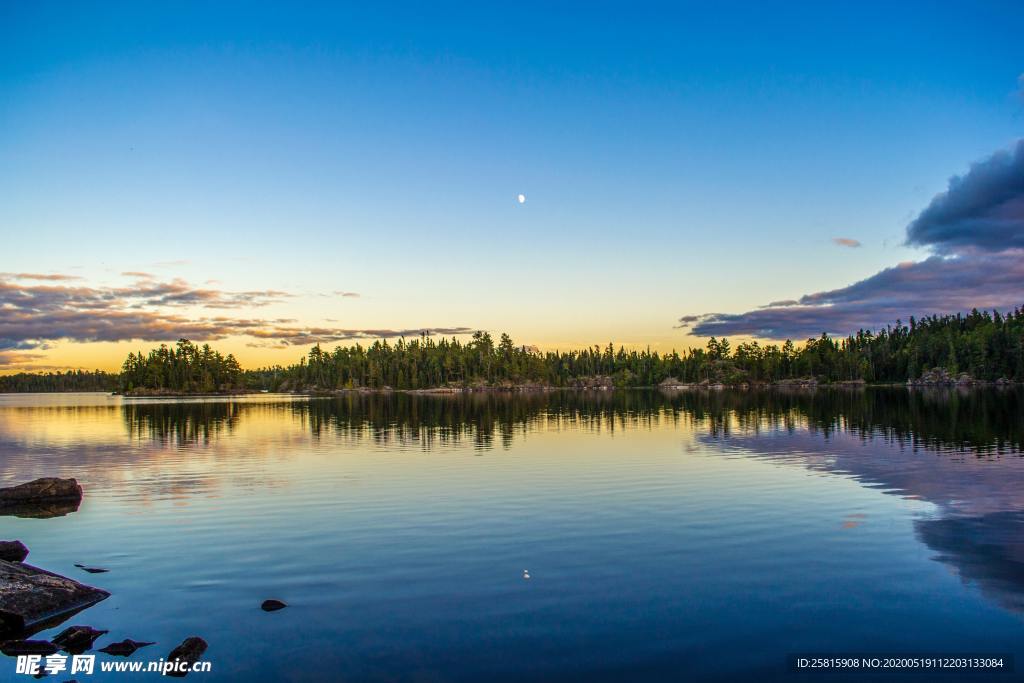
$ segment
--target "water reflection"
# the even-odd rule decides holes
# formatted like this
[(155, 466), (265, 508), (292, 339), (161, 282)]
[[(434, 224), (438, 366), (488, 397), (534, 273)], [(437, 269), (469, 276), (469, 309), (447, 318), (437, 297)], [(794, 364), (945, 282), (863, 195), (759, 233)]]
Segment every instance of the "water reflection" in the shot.
[[(1022, 393), (1016, 389), (917, 391), (894, 388), (857, 390), (568, 392), (439, 396), (355, 394), (326, 398), (269, 395), (193, 401), (131, 400), (105, 396), (0, 397), (0, 486), (42, 476), (76, 476), (87, 489), (81, 510), (58, 520), (0, 518), (0, 526), (26, 541), (40, 566), (75, 573), (75, 562), (112, 568), (101, 582), (114, 596), (89, 611), (89, 620), (116, 635), (170, 643), (197, 632), (207, 638), (221, 659), (213, 680), (253, 680), (252, 670), (285, 681), (296, 661), (314, 650), (324, 662), (303, 679), (398, 680), (395, 671), (422, 671), (424, 680), (676, 680), (685, 660), (694, 679), (788, 680), (783, 655), (790, 650), (1018, 650), (1024, 629), (1024, 478)], [(257, 606), (266, 597), (279, 597), (292, 605), (269, 621)], [(223, 619), (205, 618), (212, 604)]]
[(930, 502), (936, 511), (914, 521), (917, 537), (935, 552), (934, 559), (944, 562), (967, 583), (973, 583), (1004, 607), (1024, 614), (1024, 459), (1020, 458), (1024, 410), (1020, 390), (870, 390), (819, 393), (808, 395), (722, 397), (723, 402), (739, 402), (737, 411), (724, 410), (704, 417), (709, 427), (702, 439), (728, 448), (731, 454), (755, 455), (820, 471), (847, 475), (888, 493)]
[(380, 444), (419, 445), (424, 448), (469, 440), (479, 448), (509, 447), (516, 435), (557, 424), (611, 431), (685, 419), (713, 436), (804, 430), (827, 438), (840, 432), (893, 442), (903, 447), (983, 455), (1019, 452), (1024, 444), (1024, 402), (1018, 389), (903, 390), (899, 389), (846, 390), (561, 392), (512, 394), (492, 393), (438, 396), (354, 394), (334, 398), (276, 402), (173, 402), (155, 401), (128, 403), (121, 408), (126, 431), (132, 439), (147, 438), (162, 444), (204, 444), (232, 432), (242, 420), (286, 416), (303, 424), (315, 438), (330, 434), (369, 439)]

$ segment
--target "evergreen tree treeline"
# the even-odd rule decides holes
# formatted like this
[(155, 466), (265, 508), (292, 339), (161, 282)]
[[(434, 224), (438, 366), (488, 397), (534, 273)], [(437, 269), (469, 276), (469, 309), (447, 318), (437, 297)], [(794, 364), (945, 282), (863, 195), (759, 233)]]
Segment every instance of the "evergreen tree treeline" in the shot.
[(69, 370), (64, 372), (30, 373), (18, 373), (10, 375), (0, 376), (0, 393), (33, 392), (86, 392), (111, 391), (120, 386), (120, 379), (117, 374), (100, 371)]
[(609, 346), (541, 353), (515, 344), (506, 333), (496, 343), (488, 332), (476, 332), (469, 341), (423, 336), (414, 340), (378, 341), (370, 345), (339, 346), (329, 352), (318, 345), (295, 365), (243, 371), (234, 357), (185, 340), (149, 351), (129, 354), (119, 376), (96, 371), (0, 376), (0, 391), (50, 391), (107, 390), (118, 385), (122, 390), (194, 393), (261, 389), (284, 390), (367, 388), (419, 389), (450, 386), (537, 384), (559, 387), (572, 386), (591, 377), (609, 378), (616, 386), (653, 386), (671, 377), (681, 382), (759, 383), (811, 377), (821, 381), (904, 382), (936, 367), (953, 374), (966, 373), (979, 380), (1024, 380), (1024, 311), (1018, 309), (1008, 313), (973, 311), (969, 314), (931, 316), (889, 326), (877, 332), (863, 330), (840, 340), (824, 334), (798, 347), (788, 340), (783, 345), (745, 342), (734, 345), (727, 339), (711, 338), (705, 347), (667, 354)]
[(876, 333), (863, 330), (838, 341), (824, 334), (797, 348), (790, 340), (781, 345), (744, 342), (733, 347), (727, 339), (710, 339), (705, 349), (690, 349), (682, 354), (618, 349), (612, 345), (565, 352), (536, 353), (516, 344), (504, 333), (496, 346), (489, 332), (476, 332), (469, 342), (426, 337), (389, 344), (385, 339), (366, 347), (358, 344), (327, 351), (316, 345), (297, 365), (246, 372), (246, 380), (251, 386), (270, 389), (389, 387), (396, 389), (415, 389), (455, 385), (535, 383), (553, 386), (571, 386), (581, 378), (610, 377), (617, 386), (653, 386), (670, 377), (690, 384), (704, 381), (725, 383), (766, 382), (812, 377), (824, 382), (859, 380), (870, 382), (906, 382), (933, 368), (944, 368), (954, 375), (965, 371), (978, 380), (1024, 380), (1024, 311), (1018, 309), (1006, 314), (973, 311), (969, 314), (931, 316), (887, 327)]
[(200, 347), (185, 339), (180, 339), (174, 348), (163, 345), (150, 351), (147, 355), (130, 353), (122, 366), (121, 383), (123, 391), (150, 390), (162, 390), (186, 393), (209, 393), (243, 389), (245, 384), (242, 380), (242, 370), (232, 354), (224, 356), (206, 344)]

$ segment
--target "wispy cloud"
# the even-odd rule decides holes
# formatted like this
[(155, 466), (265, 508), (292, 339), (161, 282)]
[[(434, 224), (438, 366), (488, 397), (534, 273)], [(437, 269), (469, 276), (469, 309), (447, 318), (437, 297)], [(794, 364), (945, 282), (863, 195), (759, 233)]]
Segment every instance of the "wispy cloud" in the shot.
[(361, 295), (357, 292), (339, 291), (335, 291), (332, 293), (336, 296), (346, 298), (359, 298)]
[(821, 333), (844, 334), (860, 329), (875, 328), (912, 316), (986, 308), (1013, 309), (1024, 303), (1024, 139), (1012, 147), (971, 166), (967, 174), (950, 179), (947, 190), (934, 198), (907, 227), (906, 244), (929, 248), (934, 253), (923, 261), (901, 263), (848, 286), (805, 295), (796, 300), (776, 302), (746, 313), (715, 313), (679, 318), (679, 326), (701, 336), (746, 335), (775, 339), (815, 337)]
[(858, 248), (862, 246), (860, 241), (852, 238), (840, 237), (836, 237), (832, 239), (833, 243), (839, 246), (851, 248)]
[(338, 342), (348, 340), (390, 338), (403, 336), (468, 334), (474, 330), (466, 327), (350, 328), (302, 325), (292, 318), (237, 317), (200, 312), (212, 309), (252, 309), (287, 300), (292, 294), (278, 290), (234, 291), (195, 287), (180, 278), (165, 283), (141, 279), (130, 287), (94, 287), (59, 284), (31, 284), (12, 278), (0, 277), (0, 349), (9, 354), (43, 350), (48, 342), (63, 340), (76, 342), (171, 341), (183, 337), (199, 341), (212, 341), (234, 336), (248, 336), (256, 343), (281, 346)]
[(6, 279), (19, 280), (50, 281), (68, 281), (81, 280), (81, 276), (76, 276), (64, 274), (18, 273), (0, 273), (0, 278)]
[(5, 350), (0, 350), (0, 369), (31, 369), (35, 370), (40, 369), (51, 369), (53, 366), (40, 367), (39, 362), (43, 354), (28, 352)]

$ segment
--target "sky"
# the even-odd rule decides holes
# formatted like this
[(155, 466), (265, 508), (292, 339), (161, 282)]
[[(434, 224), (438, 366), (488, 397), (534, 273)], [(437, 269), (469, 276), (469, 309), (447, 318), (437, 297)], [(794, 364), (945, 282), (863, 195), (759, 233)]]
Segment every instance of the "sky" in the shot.
[(127, 352), (186, 337), (235, 354), (245, 367), (292, 362), (318, 342), (330, 346), (428, 332), (450, 336), (482, 328), (546, 350), (613, 343), (665, 351), (703, 345), (709, 335), (778, 340), (849, 332), (913, 316), (1024, 304), (1024, 40), (1024, 5), (1018, 2), (906, 3), (331, 3), (21, 3), (0, 1), (0, 372), (76, 367), (117, 369)]

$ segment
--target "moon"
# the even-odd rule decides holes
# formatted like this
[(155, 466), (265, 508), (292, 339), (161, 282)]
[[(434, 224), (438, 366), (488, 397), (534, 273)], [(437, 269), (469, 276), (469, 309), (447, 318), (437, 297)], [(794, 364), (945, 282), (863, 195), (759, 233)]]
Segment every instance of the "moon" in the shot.
[(524, 194), (520, 193), (519, 195), (518, 193), (517, 199), (518, 203), (522, 204), (526, 202), (526, 197)]

